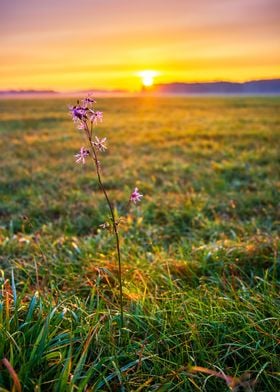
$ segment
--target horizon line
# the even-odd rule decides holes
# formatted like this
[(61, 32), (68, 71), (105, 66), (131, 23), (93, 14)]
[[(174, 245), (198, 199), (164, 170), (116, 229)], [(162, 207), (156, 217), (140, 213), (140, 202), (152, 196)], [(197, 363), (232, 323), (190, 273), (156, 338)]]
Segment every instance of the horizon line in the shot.
[[(131, 90), (119, 88), (111, 89), (113, 88), (93, 88), (64, 90), (56, 89), (51, 87), (49, 88), (42, 88), (38, 87), (36, 88), (32, 87), (28, 88), (22, 88), (20, 87), (16, 88), (0, 89), (0, 94), (7, 93), (36, 93), (71, 94), (84, 92), (88, 93), (92, 92), (101, 93), (141, 93), (146, 86), (142, 85), (140, 90)], [(249, 79), (242, 81), (235, 81), (222, 79), (218, 79), (206, 81), (196, 81), (198, 80), (190, 81), (177, 81), (161, 83), (154, 83), (151, 87), (147, 88), (151, 90), (158, 86), (165, 86), (179, 84), (191, 85), (194, 84), (205, 84), (221, 83), (236, 84), (240, 85), (248, 83), (266, 81), (280, 81), (280, 74), (279, 77), (273, 78)]]

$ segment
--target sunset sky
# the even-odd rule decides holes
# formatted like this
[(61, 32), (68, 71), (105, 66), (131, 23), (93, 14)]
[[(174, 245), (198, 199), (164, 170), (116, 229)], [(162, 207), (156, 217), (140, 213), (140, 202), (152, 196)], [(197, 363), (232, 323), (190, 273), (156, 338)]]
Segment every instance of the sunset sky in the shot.
[(0, 30), (1, 36), (0, 89), (54, 89), (63, 91), (85, 89), (127, 89), (133, 91), (141, 89), (140, 71), (151, 70), (156, 71), (155, 83), (181, 81), (209, 81), (218, 80), (241, 81), (252, 79), (280, 77), (280, 0), (89, 0), (0, 0)]

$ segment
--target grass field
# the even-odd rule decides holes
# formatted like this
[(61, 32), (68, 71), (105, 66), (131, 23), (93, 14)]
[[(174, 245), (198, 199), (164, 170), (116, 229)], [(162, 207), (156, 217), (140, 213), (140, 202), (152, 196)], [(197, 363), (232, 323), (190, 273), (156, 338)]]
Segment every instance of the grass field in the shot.
[[(97, 129), (97, 134), (108, 138), (108, 151), (103, 155), (102, 168), (106, 187), (120, 214), (124, 213), (128, 197), (134, 186), (138, 186), (144, 197), (140, 205), (131, 209), (121, 231), (125, 295), (125, 327), (121, 341), (118, 327), (120, 319), (116, 259), (113, 236), (99, 228), (109, 213), (90, 164), (82, 166), (75, 164), (74, 155), (84, 143), (71, 121), (65, 100), (26, 100), (0, 101), (1, 167), (0, 190), (0, 262), (2, 273), (0, 280), (0, 392), (21, 390), (28, 391), (227, 391), (240, 385), (246, 390), (276, 392), (280, 391), (279, 343), (279, 206), (279, 177), (280, 98), (141, 98), (100, 99), (96, 107), (104, 112), (104, 122)], [(199, 366), (236, 378), (228, 386), (224, 379), (200, 371)], [(3, 358), (8, 360), (15, 372), (11, 370)]]

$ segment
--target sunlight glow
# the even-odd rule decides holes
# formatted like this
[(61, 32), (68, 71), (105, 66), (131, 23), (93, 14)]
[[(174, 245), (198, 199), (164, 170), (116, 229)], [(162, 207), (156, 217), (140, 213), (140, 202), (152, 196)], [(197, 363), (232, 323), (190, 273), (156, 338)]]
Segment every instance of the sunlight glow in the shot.
[(76, 2), (72, 0), (48, 1), (29, 0), (0, 1), (0, 31), (1, 37), (0, 90), (34, 90), (78, 91), (82, 90), (127, 91), (132, 93), (144, 90), (153, 90), (153, 85), (158, 84), (224, 81), (241, 82), (251, 80), (280, 78), (279, 23), (278, 18), (280, 2), (275, 0), (239, 0), (233, 1), (179, 0), (174, 3), (157, 0), (144, 0), (140, 2), (124, 0), (112, 1), (82, 0), (83, 18), (77, 18)]
[(158, 75), (158, 72), (149, 70), (145, 70), (140, 72), (139, 75), (142, 79), (142, 82), (143, 86), (148, 87), (152, 86), (154, 83), (154, 77)]

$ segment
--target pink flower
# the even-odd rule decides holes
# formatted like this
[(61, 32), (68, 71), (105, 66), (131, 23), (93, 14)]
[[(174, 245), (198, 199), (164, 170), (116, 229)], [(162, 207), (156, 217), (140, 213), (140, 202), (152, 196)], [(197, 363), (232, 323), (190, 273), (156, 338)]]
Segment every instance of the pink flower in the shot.
[(100, 139), (96, 136), (95, 135), (95, 140), (97, 141), (91, 143), (100, 151), (103, 152), (107, 149), (107, 146), (105, 144), (107, 139), (106, 137), (101, 139)]
[(76, 163), (80, 163), (85, 164), (85, 158), (89, 156), (90, 153), (88, 149), (86, 149), (83, 147), (82, 146), (79, 153), (75, 155), (76, 159)]
[(94, 123), (95, 124), (96, 124), (99, 122), (97, 121), (102, 122), (103, 118), (103, 113), (99, 111), (94, 112), (94, 111), (90, 109), (91, 114), (90, 121)]
[(82, 104), (86, 107), (89, 105), (92, 105), (97, 102), (93, 99), (91, 94), (90, 93), (87, 97), (82, 100)]
[(141, 197), (143, 197), (143, 195), (138, 192), (138, 188), (136, 187), (132, 193), (130, 197), (130, 201), (134, 202), (136, 205), (136, 203), (141, 201)]
[(81, 121), (80, 120), (77, 124), (77, 129), (80, 130), (85, 130), (86, 128), (86, 126), (85, 122)]

